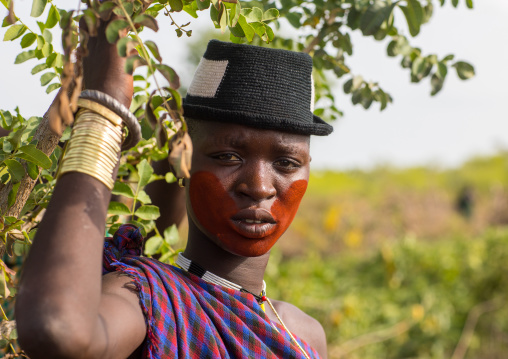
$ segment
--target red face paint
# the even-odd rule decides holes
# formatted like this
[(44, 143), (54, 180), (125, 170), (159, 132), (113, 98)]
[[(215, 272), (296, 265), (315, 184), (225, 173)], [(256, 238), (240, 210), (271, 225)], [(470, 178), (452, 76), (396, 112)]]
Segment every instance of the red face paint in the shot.
[[(220, 246), (235, 254), (250, 257), (263, 255), (269, 251), (290, 225), (298, 209), (301, 200), (307, 188), (307, 180), (294, 181), (284, 193), (280, 193), (269, 211), (276, 224), (250, 225), (259, 229), (256, 233), (244, 232), (241, 226), (232, 219), (241, 210), (224, 188), (222, 184), (213, 174), (206, 172), (198, 172), (193, 174), (190, 181), (189, 194), (190, 201), (195, 217), (201, 226), (214, 241), (218, 241)], [(249, 226), (243, 221), (243, 226)]]

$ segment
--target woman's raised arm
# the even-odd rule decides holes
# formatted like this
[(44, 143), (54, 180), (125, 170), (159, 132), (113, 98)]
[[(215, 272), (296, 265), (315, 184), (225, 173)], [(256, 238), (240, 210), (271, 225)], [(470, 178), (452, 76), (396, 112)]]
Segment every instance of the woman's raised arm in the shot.
[[(71, 171), (62, 175), (54, 189), (54, 193), (24, 266), (16, 306), (16, 316), (20, 343), (31, 358), (102, 358), (128, 357), (142, 342), (146, 331), (143, 315), (136, 294), (124, 286), (129, 280), (126, 276), (108, 275), (103, 285), (101, 276), (105, 222), (111, 191), (104, 183), (87, 174)], [(132, 77), (124, 72), (124, 60), (118, 56), (116, 46), (108, 43), (104, 36), (105, 24), (102, 24), (97, 37), (91, 38), (88, 45), (89, 55), (84, 61), (84, 79), (86, 88), (101, 91), (113, 97), (128, 108), (133, 90)]]

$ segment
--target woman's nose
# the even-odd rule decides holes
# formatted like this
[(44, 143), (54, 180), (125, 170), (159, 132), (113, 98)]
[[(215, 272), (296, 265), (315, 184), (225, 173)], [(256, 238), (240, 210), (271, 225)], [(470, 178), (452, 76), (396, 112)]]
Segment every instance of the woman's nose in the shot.
[(268, 199), (270, 199), (276, 195), (276, 189), (274, 183), (274, 178), (272, 173), (270, 170), (269, 165), (262, 162), (257, 162), (250, 164), (245, 164), (242, 170), (242, 174), (238, 181), (236, 190), (239, 194), (247, 196), (257, 201)]

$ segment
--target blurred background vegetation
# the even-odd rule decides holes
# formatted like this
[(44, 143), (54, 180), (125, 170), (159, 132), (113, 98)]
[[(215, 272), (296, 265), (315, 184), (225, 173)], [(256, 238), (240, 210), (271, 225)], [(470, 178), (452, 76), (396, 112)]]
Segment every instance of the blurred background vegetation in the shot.
[(443, 169), (427, 167), (405, 168), (379, 167), (371, 171), (313, 172), (308, 190), (293, 224), (274, 250), (267, 272), (268, 296), (282, 300), (288, 300), (316, 318), (322, 323), (327, 334), (330, 358), (505, 358), (508, 351), (508, 226), (508, 150), (493, 156), (473, 158), (456, 169)]

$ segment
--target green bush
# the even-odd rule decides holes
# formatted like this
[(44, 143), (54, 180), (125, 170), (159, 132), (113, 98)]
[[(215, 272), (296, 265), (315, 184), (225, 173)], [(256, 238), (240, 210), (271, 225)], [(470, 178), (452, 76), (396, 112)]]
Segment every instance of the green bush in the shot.
[(290, 301), (319, 320), (323, 325), (327, 334), (330, 358), (450, 358), (460, 339), (469, 314), (479, 314), (478, 321), (471, 329), (473, 334), (471, 341), (466, 343), (468, 358), (487, 358), (502, 357), (508, 350), (507, 340), (500, 340), (508, 331), (508, 306), (504, 305), (508, 296), (508, 230), (492, 230), (478, 238), (472, 239), (466, 238), (428, 242), (423, 242), (410, 237), (398, 242), (381, 246), (376, 252), (361, 255), (354, 252), (344, 252), (333, 258), (325, 258), (315, 253), (310, 253), (304, 258), (293, 257), (285, 260), (280, 252), (275, 252), (267, 270), (268, 296), (275, 298)]

